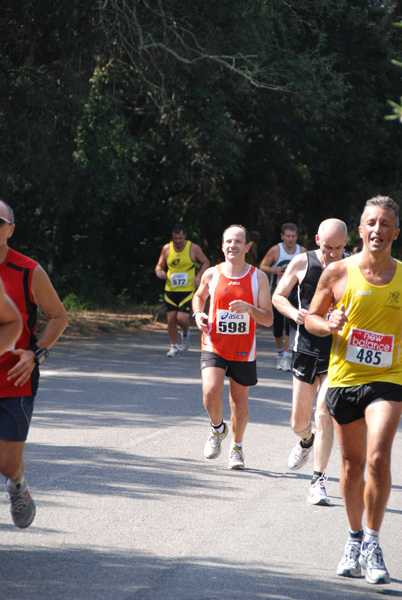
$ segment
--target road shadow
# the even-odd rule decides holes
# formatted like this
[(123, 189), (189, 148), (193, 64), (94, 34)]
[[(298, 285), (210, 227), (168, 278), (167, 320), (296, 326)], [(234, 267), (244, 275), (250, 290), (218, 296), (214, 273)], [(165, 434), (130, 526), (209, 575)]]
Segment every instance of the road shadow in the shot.
[(395, 589), (393, 580), (388, 586), (369, 586), (362, 579), (352, 580), (337, 578), (321, 580), (319, 568), (314, 578), (306, 576), (303, 580), (288, 573), (263, 564), (249, 565), (246, 569), (242, 563), (227, 563), (218, 557), (212, 556), (206, 559), (178, 561), (130, 552), (107, 552), (94, 548), (77, 549), (66, 547), (59, 550), (12, 548), (0, 551), (1, 596), (3, 600), (116, 600), (237, 600), (277, 599), (288, 600), (335, 600), (346, 597), (356, 600), (383, 597), (402, 598), (402, 592)]

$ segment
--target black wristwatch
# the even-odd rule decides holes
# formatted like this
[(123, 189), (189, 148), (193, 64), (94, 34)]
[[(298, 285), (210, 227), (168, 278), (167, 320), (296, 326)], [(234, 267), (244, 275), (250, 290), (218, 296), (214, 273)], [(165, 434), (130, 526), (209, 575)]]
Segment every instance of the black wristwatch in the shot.
[(39, 348), (36, 344), (33, 344), (29, 349), (35, 353), (35, 357), (34, 360), (36, 365), (38, 366), (48, 358), (49, 354), (49, 353), (48, 349), (44, 348), (44, 349)]

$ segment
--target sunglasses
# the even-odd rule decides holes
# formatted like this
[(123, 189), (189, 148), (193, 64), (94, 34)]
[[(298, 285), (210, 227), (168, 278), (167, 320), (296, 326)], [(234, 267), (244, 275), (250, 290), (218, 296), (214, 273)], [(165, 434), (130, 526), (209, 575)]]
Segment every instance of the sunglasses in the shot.
[(9, 220), (3, 217), (0, 217), (0, 226), (2, 226), (7, 223), (8, 224), (13, 224), (12, 221)]

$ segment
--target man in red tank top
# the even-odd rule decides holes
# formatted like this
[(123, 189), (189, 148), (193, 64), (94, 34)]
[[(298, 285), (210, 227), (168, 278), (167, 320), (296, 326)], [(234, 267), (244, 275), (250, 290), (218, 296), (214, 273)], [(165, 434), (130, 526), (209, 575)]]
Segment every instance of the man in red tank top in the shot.
[[(204, 451), (204, 456), (209, 459), (217, 458), (221, 452), (221, 443), (228, 433), (228, 428), (223, 419), (223, 401), (222, 397), (225, 374), (229, 377), (229, 395), (233, 440), (230, 451), (228, 469), (244, 469), (243, 438), (248, 420), (248, 400), (249, 386), (257, 384), (256, 365), (256, 346), (255, 335), (257, 322), (270, 327), (273, 319), (268, 278), (263, 272), (246, 263), (246, 255), (249, 249), (249, 234), (242, 225), (232, 225), (224, 231), (222, 245), (225, 262), (208, 269), (202, 277), (200, 285), (193, 298), (193, 310), (197, 326), (202, 332), (201, 368), (204, 405), (211, 421), (211, 430)], [(205, 302), (210, 296), (210, 305), (209, 316), (204, 312)]]
[[(11, 513), (14, 524), (20, 528), (27, 528), (32, 522), (36, 513), (35, 505), (28, 491), (25, 475), (26, 467), (23, 454), (39, 380), (39, 364), (45, 360), (49, 353), (48, 349), (53, 345), (67, 326), (68, 316), (47, 274), (37, 262), (9, 248), (8, 241), (15, 229), (13, 210), (5, 203), (0, 200), (0, 275), (6, 292), (14, 302), (22, 319), (22, 332), (17, 340), (9, 345), (9, 349), (0, 356), (0, 472), (7, 480), (7, 488), (11, 504)], [(38, 340), (35, 335), (38, 306), (47, 317), (47, 323)]]

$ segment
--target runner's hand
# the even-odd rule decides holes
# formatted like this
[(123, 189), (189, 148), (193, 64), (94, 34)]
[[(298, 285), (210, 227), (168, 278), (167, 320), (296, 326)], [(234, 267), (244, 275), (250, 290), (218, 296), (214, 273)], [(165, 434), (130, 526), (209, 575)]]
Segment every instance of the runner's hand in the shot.
[(19, 361), (17, 363), (13, 368), (8, 371), (7, 376), (8, 374), (7, 380), (11, 381), (15, 380), (14, 385), (17, 386), (22, 386), (28, 381), (35, 366), (35, 360), (34, 362), (35, 355), (33, 351), (21, 349), (13, 350), (12, 349), (11, 353), (19, 357)]
[(208, 330), (208, 316), (206, 313), (202, 312), (198, 312), (195, 316), (195, 322), (198, 328), (203, 332), (207, 332)]
[(346, 322), (348, 322), (348, 318), (345, 312), (345, 305), (341, 305), (340, 309), (333, 310), (330, 314), (328, 321), (329, 329), (334, 332), (342, 330)]
[(229, 309), (231, 312), (238, 313), (245, 313), (249, 311), (250, 306), (251, 305), (246, 302), (241, 300), (235, 300), (229, 303)]
[(306, 315), (308, 311), (305, 309), (301, 309), (297, 311), (297, 314), (296, 319), (294, 319), (297, 324), (304, 324)]

